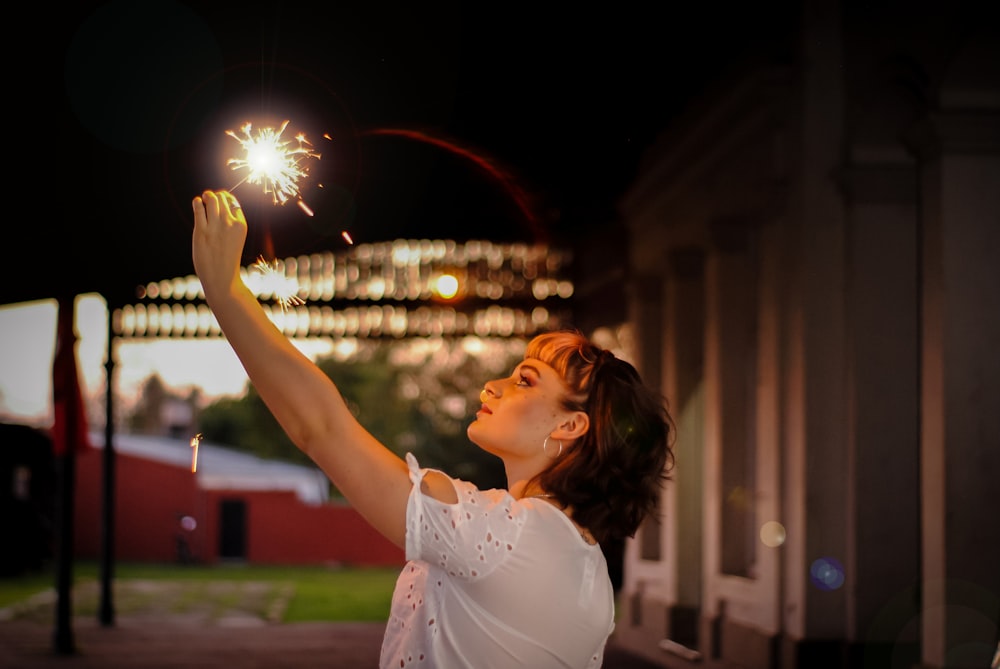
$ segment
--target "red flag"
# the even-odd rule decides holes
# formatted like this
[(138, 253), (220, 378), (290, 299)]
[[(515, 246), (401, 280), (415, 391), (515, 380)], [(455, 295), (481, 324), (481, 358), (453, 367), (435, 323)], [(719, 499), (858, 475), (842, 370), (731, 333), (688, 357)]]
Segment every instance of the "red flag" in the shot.
[(77, 363), (75, 351), (76, 337), (74, 325), (74, 298), (59, 298), (56, 345), (53, 363), (53, 393), (54, 419), (51, 436), (55, 455), (60, 456), (66, 454), (72, 448), (74, 453), (83, 453), (91, 448), (84, 405), (79, 383)]

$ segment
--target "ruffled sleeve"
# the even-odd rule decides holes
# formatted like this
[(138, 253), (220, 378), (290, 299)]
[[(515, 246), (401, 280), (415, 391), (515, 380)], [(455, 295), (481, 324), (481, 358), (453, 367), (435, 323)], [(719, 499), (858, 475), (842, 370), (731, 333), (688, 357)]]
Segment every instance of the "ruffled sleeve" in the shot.
[(407, 560), (422, 560), (438, 567), (454, 577), (474, 581), (488, 575), (510, 555), (516, 546), (524, 524), (524, 518), (509, 493), (501, 490), (481, 490), (466, 481), (451, 479), (458, 498), (455, 504), (447, 504), (421, 493), (421, 483), (428, 470), (420, 468), (415, 457), (407, 452), (406, 459), (413, 485), (407, 506), (406, 555)]

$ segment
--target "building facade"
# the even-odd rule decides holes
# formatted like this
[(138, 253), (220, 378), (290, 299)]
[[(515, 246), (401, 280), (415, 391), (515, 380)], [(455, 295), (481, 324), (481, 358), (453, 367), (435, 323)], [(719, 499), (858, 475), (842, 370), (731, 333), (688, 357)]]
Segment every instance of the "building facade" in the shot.
[(1000, 33), (989, 15), (962, 4), (860, 6), (804, 2), (792, 60), (749, 66), (706, 95), (666, 129), (647, 157), (621, 208), (628, 235), (628, 315), (635, 363), (646, 378), (663, 389), (677, 424), (677, 465), (656, 519), (646, 523), (626, 547), (617, 636), (629, 649), (672, 667), (681, 656), (746, 669), (989, 667), (1000, 640), (1000, 496), (1000, 59)]

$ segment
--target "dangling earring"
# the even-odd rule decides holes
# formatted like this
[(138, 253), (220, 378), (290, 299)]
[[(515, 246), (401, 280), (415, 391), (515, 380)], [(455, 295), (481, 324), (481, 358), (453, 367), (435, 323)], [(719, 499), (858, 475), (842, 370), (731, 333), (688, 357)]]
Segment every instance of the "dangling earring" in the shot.
[[(558, 442), (559, 446), (557, 454), (554, 456), (549, 456), (553, 459), (558, 458), (561, 454), (563, 449), (563, 445), (561, 440), (555, 440)], [(547, 444), (549, 437), (547, 436), (543, 442), (543, 453), (548, 457), (547, 448)]]

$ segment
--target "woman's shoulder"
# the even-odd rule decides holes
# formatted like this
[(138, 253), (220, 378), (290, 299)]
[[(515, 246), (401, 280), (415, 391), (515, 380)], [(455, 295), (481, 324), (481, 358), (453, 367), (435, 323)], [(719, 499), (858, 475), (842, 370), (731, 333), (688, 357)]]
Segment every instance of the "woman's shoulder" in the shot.
[(540, 513), (540, 517), (545, 519), (554, 526), (557, 525), (563, 528), (572, 530), (588, 546), (592, 547), (598, 544), (592, 533), (585, 527), (581, 525), (573, 518), (572, 509), (565, 507), (557, 501), (546, 496), (538, 496), (531, 498), (525, 498), (520, 502), (529, 508), (550, 509), (550, 513)]
[(458, 501), (458, 494), (456, 490), (456, 481), (440, 471), (431, 469), (426, 471), (425, 475), (421, 478), (421, 493), (444, 503), (453, 504)]
[(480, 489), (472, 483), (461, 479), (454, 478), (440, 470), (432, 468), (421, 468), (415, 457), (408, 452), (406, 459), (413, 481), (420, 484), (420, 492), (426, 496), (446, 504), (453, 504), (461, 502), (484, 502), (490, 504), (502, 503), (506, 500), (513, 501), (508, 491), (500, 489)]

